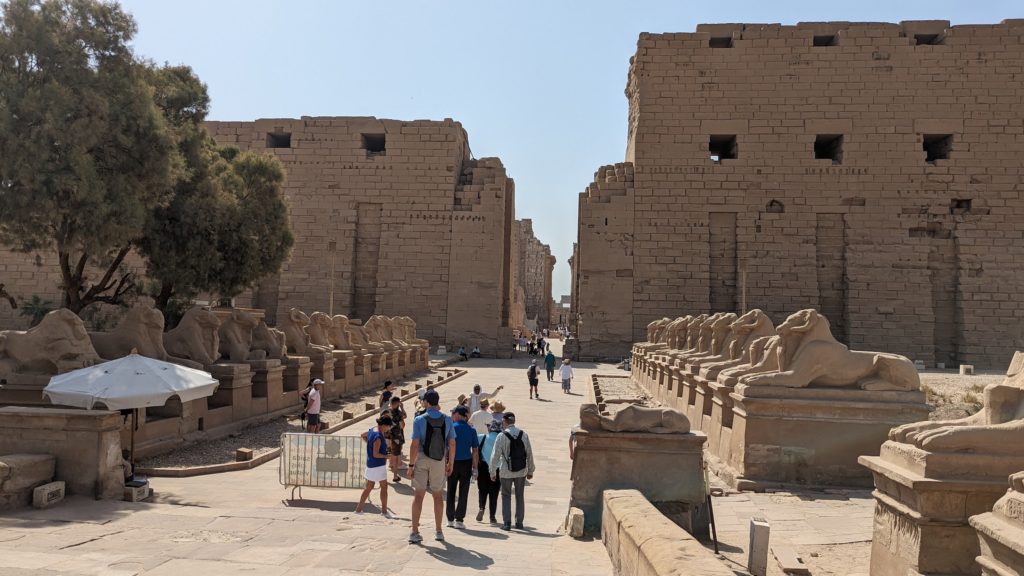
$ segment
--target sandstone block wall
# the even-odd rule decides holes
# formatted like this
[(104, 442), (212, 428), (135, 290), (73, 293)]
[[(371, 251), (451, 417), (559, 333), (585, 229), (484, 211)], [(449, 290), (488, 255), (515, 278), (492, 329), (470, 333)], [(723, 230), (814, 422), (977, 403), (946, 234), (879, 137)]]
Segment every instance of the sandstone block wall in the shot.
[[(997, 25), (950, 26), (948, 22), (752, 24), (701, 25), (692, 33), (642, 34), (630, 66), (626, 94), (629, 101), (628, 163), (634, 174), (628, 195), (607, 200), (591, 186), (581, 196), (579, 254), (574, 264), (574, 304), (583, 357), (626, 353), (629, 342), (643, 340), (647, 323), (656, 318), (724, 309), (762, 308), (777, 322), (794, 309), (817, 307), (835, 323), (835, 335), (854, 348), (894, 351), (928, 363), (1002, 366), (1023, 343), (1019, 295), (1024, 287), (1021, 177), (1024, 148), (1024, 41), (1024, 20), (1007, 20)], [(613, 309), (630, 319), (588, 328), (588, 322)]]
[[(259, 288), (236, 299), (236, 305), (265, 308), (270, 324), (291, 307), (342, 313), (364, 320), (376, 313), (410, 316), (417, 321), (418, 335), (437, 344), (480, 346), (485, 354), (493, 354), (511, 338), (509, 325), (513, 294), (514, 183), (498, 158), (471, 159), (466, 132), (458, 122), (381, 120), (371, 117), (305, 117), (298, 119), (263, 119), (252, 122), (210, 122), (206, 125), (217, 142), (276, 155), (287, 170), (285, 190), (295, 241), (293, 254), (280, 273), (261, 282)], [(60, 305), (56, 254), (21, 254), (0, 250), (0, 279), (11, 293), (26, 300), (35, 293)], [(24, 328), (28, 322), (5, 304), (0, 305), (0, 328)], [(144, 271), (136, 259), (130, 262), (140, 274)]]
[(539, 240), (534, 234), (531, 219), (517, 220), (518, 244), (518, 260), (519, 280), (525, 295), (524, 307), (525, 319), (536, 320), (538, 329), (548, 327), (550, 322), (551, 282), (555, 258), (551, 254), (550, 247)]

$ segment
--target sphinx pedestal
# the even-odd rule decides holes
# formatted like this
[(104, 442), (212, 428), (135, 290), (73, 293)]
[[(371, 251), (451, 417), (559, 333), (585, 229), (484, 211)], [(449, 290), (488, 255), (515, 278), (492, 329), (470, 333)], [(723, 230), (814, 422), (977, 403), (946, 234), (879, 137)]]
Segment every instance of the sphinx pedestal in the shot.
[(795, 483), (854, 486), (870, 486), (871, 475), (857, 463), (859, 456), (876, 454), (893, 427), (927, 418), (928, 410), (923, 392), (870, 392), (858, 389), (757, 387), (740, 384), (730, 395), (734, 403), (730, 454), (721, 475), (740, 487), (753, 488), (760, 484)]
[(312, 364), (310, 371), (310, 378), (318, 378), (324, 381), (323, 390), (323, 399), (336, 398), (341, 395), (334, 383), (334, 358), (331, 352), (319, 353), (310, 357)]
[(295, 402), (298, 402), (298, 392), (305, 389), (309, 382), (311, 377), (312, 363), (309, 357), (289, 355), (285, 357), (283, 377), (283, 391), (285, 395), (295, 394)]
[(975, 561), (979, 553), (978, 537), (967, 521), (970, 516), (987, 513), (1006, 490), (1006, 478), (1013, 472), (1024, 469), (1024, 455), (986, 455), (966, 453), (931, 453), (909, 444), (888, 441), (882, 446), (880, 456), (862, 456), (859, 461), (874, 475), (876, 505), (871, 556), (871, 576), (937, 575), (975, 575), (983, 573)]
[(0, 381), (0, 403), (19, 405), (38, 405), (51, 406), (49, 400), (43, 398), (42, 392), (49, 382), (52, 376), (48, 375), (14, 373)]
[[(583, 509), (587, 531), (601, 527), (602, 491), (609, 489), (637, 489), (651, 502), (679, 502), (689, 505), (692, 519), (696, 520), (705, 500), (702, 450), (707, 437), (700, 433), (674, 434), (659, 434), (635, 432), (581, 431), (576, 432), (576, 445), (571, 474), (572, 486), (570, 506)], [(701, 526), (692, 526), (697, 531), (701, 531)]]
[(278, 359), (268, 359), (264, 360), (249, 361), (248, 363), (253, 372), (252, 383), (252, 394), (254, 411), (260, 413), (275, 412), (295, 405), (298, 400), (296, 394), (284, 394), (284, 374), (285, 368)]
[(983, 576), (1024, 576), (1024, 494), (1012, 489), (996, 502), (992, 511), (969, 518), (970, 525), (977, 531), (980, 547), (980, 554), (976, 559)]
[(205, 424), (207, 428), (211, 428), (248, 418), (252, 415), (252, 380), (253, 374), (248, 364), (234, 363), (216, 363), (206, 367), (212, 376), (218, 380), (220, 384), (212, 396), (207, 399), (207, 419)]
[(355, 391), (355, 352), (351, 350), (335, 350), (332, 352), (334, 360), (334, 379), (335, 387), (339, 392), (339, 396), (347, 396)]

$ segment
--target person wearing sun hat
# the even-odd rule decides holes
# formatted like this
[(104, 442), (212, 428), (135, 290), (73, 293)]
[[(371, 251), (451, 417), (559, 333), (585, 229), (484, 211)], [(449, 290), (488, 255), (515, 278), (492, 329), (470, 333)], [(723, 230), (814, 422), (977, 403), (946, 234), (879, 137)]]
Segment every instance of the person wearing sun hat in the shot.
[(494, 421), (501, 423), (505, 410), (505, 406), (500, 399), (495, 399), (490, 405), (491, 414)]

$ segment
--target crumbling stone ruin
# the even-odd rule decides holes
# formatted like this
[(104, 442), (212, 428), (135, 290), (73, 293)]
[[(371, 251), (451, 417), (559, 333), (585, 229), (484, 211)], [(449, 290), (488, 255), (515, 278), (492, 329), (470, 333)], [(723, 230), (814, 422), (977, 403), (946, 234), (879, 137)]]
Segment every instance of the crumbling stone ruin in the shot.
[(854, 348), (891, 351), (932, 366), (968, 363), (984, 367), (1003, 367), (1024, 341), (1018, 318), (1008, 312), (1024, 286), (1021, 210), (1024, 200), (1017, 189), (1021, 176), (1024, 77), (1017, 73), (1024, 57), (1024, 20), (1006, 20), (999, 24), (951, 26), (947, 21), (884, 23), (719, 24), (698, 26), (694, 33), (641, 34), (628, 73), (629, 128), (625, 162), (600, 168), (580, 198), (578, 249), (573, 258), (573, 309), (582, 358), (625, 356), (653, 319), (717, 310), (763, 309), (776, 324), (794, 309), (814, 308), (829, 318), (835, 339)]
[(516, 220), (518, 237), (518, 278), (524, 294), (523, 310), (524, 320), (534, 322), (533, 330), (542, 329), (551, 326), (552, 274), (556, 259), (551, 253), (550, 247), (539, 240), (534, 234), (532, 219)]

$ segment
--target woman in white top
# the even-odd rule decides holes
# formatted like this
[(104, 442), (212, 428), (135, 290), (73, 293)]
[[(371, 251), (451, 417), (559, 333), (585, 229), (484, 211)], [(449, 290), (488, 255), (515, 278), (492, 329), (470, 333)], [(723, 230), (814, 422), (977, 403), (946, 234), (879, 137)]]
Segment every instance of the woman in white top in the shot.
[(571, 381), (574, 376), (574, 372), (571, 363), (571, 359), (565, 358), (559, 369), (559, 375), (562, 382), (562, 387), (563, 393), (569, 393), (571, 386)]

